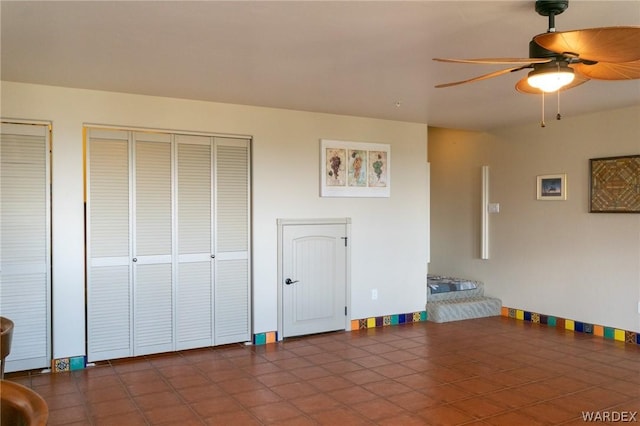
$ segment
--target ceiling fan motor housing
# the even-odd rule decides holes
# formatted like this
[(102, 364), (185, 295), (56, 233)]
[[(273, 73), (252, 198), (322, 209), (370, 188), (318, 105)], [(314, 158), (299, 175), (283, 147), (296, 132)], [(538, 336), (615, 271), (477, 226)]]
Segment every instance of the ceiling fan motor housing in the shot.
[(556, 58), (560, 59), (564, 56), (558, 53), (548, 50), (536, 43), (534, 37), (529, 43), (529, 58)]

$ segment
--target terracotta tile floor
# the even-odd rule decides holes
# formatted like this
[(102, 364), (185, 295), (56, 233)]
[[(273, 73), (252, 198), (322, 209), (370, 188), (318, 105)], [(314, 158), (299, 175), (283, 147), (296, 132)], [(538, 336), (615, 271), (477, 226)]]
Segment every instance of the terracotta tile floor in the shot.
[(50, 425), (223, 425), (287, 424), (292, 425), (454, 425), (458, 424), (483, 425), (584, 424), (581, 411), (596, 411), (612, 413), (640, 411), (640, 347), (502, 317), (441, 324), (425, 322), (350, 332), (340, 332), (289, 339), (281, 343), (259, 346), (233, 345), (101, 363), (94, 367), (68, 373), (48, 374), (13, 373), (8, 378), (31, 387), (45, 398), (50, 408)]

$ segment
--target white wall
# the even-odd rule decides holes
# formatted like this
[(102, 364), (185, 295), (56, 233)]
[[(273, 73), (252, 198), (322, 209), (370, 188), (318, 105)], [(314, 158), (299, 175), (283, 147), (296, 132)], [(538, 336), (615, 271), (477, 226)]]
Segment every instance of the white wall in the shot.
[[(277, 218), (352, 217), (352, 319), (424, 310), (428, 237), (426, 220), (427, 206), (426, 125), (324, 114), (74, 89), (7, 82), (1, 82), (1, 114), (3, 118), (48, 120), (53, 123), (52, 183), (53, 283), (53, 335), (54, 359), (85, 354), (82, 124), (97, 124), (238, 134), (253, 136), (253, 217), (254, 333), (277, 330)], [(390, 199), (319, 198), (319, 142), (321, 138), (391, 144), (392, 166), (392, 186)], [(372, 301), (369, 294), (372, 288), (378, 288), (378, 300)]]
[[(640, 299), (640, 214), (596, 214), (588, 212), (589, 158), (640, 154), (640, 106), (571, 118), (566, 111), (562, 121), (549, 121), (546, 128), (540, 128), (533, 116), (531, 125), (504, 129), (490, 133), (474, 133), (429, 128), (429, 160), (431, 164), (431, 255), (430, 272), (475, 278), (485, 282), (487, 293), (500, 297), (504, 306), (632, 331), (640, 332), (640, 315), (637, 310)], [(479, 260), (481, 165), (490, 165), (490, 201), (500, 203), (500, 214), (490, 214), (490, 260)], [(536, 175), (567, 173), (568, 201), (536, 201)]]

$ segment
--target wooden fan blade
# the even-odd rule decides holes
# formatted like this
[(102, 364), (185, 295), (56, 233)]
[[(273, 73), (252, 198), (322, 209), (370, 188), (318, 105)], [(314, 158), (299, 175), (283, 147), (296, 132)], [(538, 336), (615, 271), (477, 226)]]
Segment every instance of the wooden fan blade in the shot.
[[(530, 86), (528, 82), (528, 76), (526, 76), (517, 82), (515, 87), (518, 92), (528, 94), (541, 94), (543, 93), (540, 89)], [(561, 92), (571, 89), (585, 83), (590, 79), (576, 74), (573, 81), (568, 85), (560, 89)]]
[(486, 74), (466, 80), (436, 85), (435, 88), (441, 88), (453, 86), (472, 82), (479, 81), (495, 77), (501, 75), (506, 74), (510, 72), (522, 69), (527, 67), (512, 67), (514, 68), (509, 68), (501, 70)]
[(519, 64), (546, 63), (551, 62), (554, 58), (489, 58), (467, 59), (457, 59), (437, 58), (433, 58), (434, 61), (456, 63), (483, 64)]
[(565, 53), (576, 54), (579, 58), (592, 61), (616, 63), (621, 62), (631, 62), (640, 60), (640, 27), (605, 27), (562, 32), (553, 32), (539, 35), (534, 37), (534, 41), (543, 48), (561, 54)]
[(607, 80), (617, 80), (640, 79), (640, 61), (636, 61), (632, 62), (617, 63), (601, 62), (592, 65), (588, 65), (583, 63), (577, 63), (570, 66), (576, 71), (575, 72), (590, 79)]

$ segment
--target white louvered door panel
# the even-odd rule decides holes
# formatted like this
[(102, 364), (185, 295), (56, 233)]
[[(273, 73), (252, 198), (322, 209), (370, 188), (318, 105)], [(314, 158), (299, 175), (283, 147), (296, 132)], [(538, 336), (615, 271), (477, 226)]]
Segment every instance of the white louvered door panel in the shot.
[(177, 135), (176, 140), (177, 242), (178, 255), (176, 291), (176, 349), (180, 350), (213, 345), (213, 289), (212, 270), (213, 266), (212, 249), (212, 137)]
[(132, 356), (132, 322), (131, 306), (132, 302), (131, 277), (130, 202), (130, 151), (129, 132), (88, 129), (87, 152), (88, 157), (87, 166), (87, 215), (88, 219), (87, 234), (87, 289), (88, 295), (87, 300), (88, 360), (93, 361)]
[(134, 266), (134, 327), (134, 356), (174, 350), (173, 290), (172, 267), (173, 238), (172, 167), (171, 134), (134, 133), (134, 216), (134, 250), (133, 254)]
[(14, 321), (14, 328), (11, 352), (6, 361), (6, 372), (48, 367), (51, 358), (50, 305), (51, 298), (50, 271), (50, 250), (49, 133), (48, 126), (2, 123), (0, 130), (0, 314)]
[(250, 296), (249, 221), (249, 141), (240, 139), (215, 138), (215, 192), (216, 196), (215, 205), (216, 218), (215, 223), (216, 253), (214, 309), (215, 345), (251, 340)]

